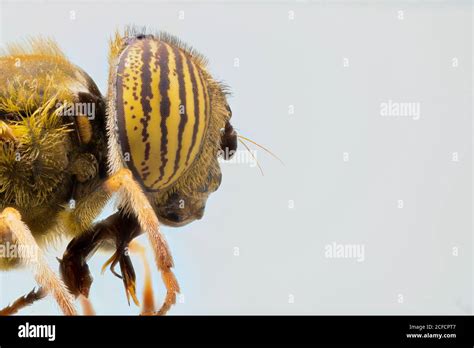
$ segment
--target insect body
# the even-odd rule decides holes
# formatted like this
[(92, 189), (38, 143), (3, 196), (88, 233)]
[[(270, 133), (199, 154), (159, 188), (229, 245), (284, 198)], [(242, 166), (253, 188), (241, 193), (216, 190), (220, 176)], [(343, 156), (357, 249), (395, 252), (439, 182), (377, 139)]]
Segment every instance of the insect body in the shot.
[[(180, 226), (202, 217), (208, 196), (220, 186), (221, 176), (218, 158), (223, 146), (236, 143), (235, 132), (229, 132), (231, 114), (222, 85), (212, 79), (206, 69), (204, 58), (175, 38), (165, 34), (140, 35), (129, 29), (124, 35), (118, 35), (111, 41), (108, 97), (102, 97), (92, 80), (84, 72), (67, 61), (54, 44), (40, 41), (28, 49), (14, 49), (0, 59), (1, 89), (0, 117), (2, 149), (0, 155), (0, 206), (0, 243), (9, 238), (19, 243), (36, 242), (39, 246), (52, 235), (73, 235), (60, 263), (61, 275), (70, 293), (88, 295), (92, 280), (86, 261), (99, 248), (113, 247), (114, 253), (107, 263), (113, 271), (116, 264), (120, 265), (127, 296), (138, 302), (135, 293), (135, 273), (126, 249), (133, 239), (144, 231), (148, 236), (167, 291), (165, 303), (157, 314), (164, 314), (175, 301), (179, 286), (172, 272), (173, 261), (165, 240), (159, 229), (159, 222), (173, 226)], [(69, 294), (51, 270), (42, 262), (43, 268), (36, 270), (38, 283), (54, 294), (66, 314), (75, 314)], [(60, 100), (93, 104), (97, 114), (93, 119), (78, 115), (61, 117)], [(11, 156), (17, 150), (36, 153), (28, 163), (27, 174), (14, 180), (6, 174), (12, 167), (25, 165), (21, 160), (13, 163)], [(93, 222), (114, 192), (118, 195), (118, 212), (102, 221)], [(20, 57), (33, 62), (21, 73), (8, 63)], [(24, 81), (39, 81), (33, 90)], [(48, 62), (62, 62), (54, 69), (48, 68)], [(30, 189), (26, 200), (20, 193)], [(41, 191), (41, 200), (36, 195), (35, 190)], [(35, 220), (40, 211), (44, 218)], [(36, 131), (33, 142), (32, 130)], [(74, 201), (73, 207), (66, 203)], [(44, 282), (46, 272), (49, 278)]]
[[(3, 131), (0, 136), (0, 242), (18, 253), (0, 256), (0, 268), (7, 269), (25, 264), (31, 267), (39, 284), (48, 289), (56, 299), (65, 313), (74, 314), (71, 297), (62, 283), (46, 263), (41, 251), (42, 247), (60, 234), (73, 233), (92, 223), (79, 209), (74, 212), (82, 216), (81, 223), (64, 230), (62, 215), (64, 208), (75, 194), (81, 195), (98, 182), (101, 170), (105, 174), (105, 166), (101, 169), (99, 163), (104, 160), (106, 145), (105, 138), (90, 138), (92, 132), (100, 133), (104, 120), (99, 117), (104, 114), (105, 105), (94, 83), (86, 73), (67, 61), (51, 41), (33, 41), (29, 48), (12, 47), (7, 55), (0, 57), (0, 124)], [(98, 118), (92, 125), (83, 114), (73, 119), (60, 116), (62, 108), (57, 106), (58, 101), (76, 103), (83, 99), (92, 100), (98, 108)], [(96, 203), (107, 201), (95, 195)]]

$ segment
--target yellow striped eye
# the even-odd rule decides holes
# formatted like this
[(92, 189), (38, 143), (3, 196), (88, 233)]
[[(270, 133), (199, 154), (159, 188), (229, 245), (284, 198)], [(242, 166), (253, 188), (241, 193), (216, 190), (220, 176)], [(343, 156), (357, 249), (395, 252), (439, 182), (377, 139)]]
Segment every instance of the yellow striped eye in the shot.
[(207, 84), (202, 72), (189, 55), (180, 48), (150, 36), (146, 36), (130, 41), (119, 57), (115, 84), (116, 96), (116, 111), (120, 142), (124, 154), (129, 154), (128, 166), (146, 190), (155, 191), (169, 187), (190, 167), (199, 154), (203, 145), (210, 115), (210, 100)]

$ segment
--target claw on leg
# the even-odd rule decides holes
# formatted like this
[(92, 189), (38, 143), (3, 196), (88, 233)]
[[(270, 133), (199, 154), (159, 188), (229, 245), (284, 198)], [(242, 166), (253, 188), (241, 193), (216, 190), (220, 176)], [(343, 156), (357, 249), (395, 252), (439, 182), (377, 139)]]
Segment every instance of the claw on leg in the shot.
[(129, 246), (129, 249), (131, 252), (139, 255), (142, 261), (144, 269), (144, 283), (142, 307), (141, 314), (146, 316), (155, 312), (154, 291), (153, 291), (151, 271), (146, 255), (146, 251), (143, 245), (136, 241), (132, 241)]
[[(127, 248), (131, 240), (140, 234), (141, 230), (135, 217), (126, 215), (123, 211), (119, 211), (105, 219), (95, 224), (88, 230), (72, 240), (66, 249), (63, 258), (60, 262), (61, 275), (72, 293), (76, 296), (81, 294), (88, 298), (89, 289), (92, 283), (92, 278), (87, 265), (87, 261), (99, 248), (105, 244), (109, 246), (115, 246), (115, 252), (106, 262), (102, 268), (102, 274), (109, 267), (114, 275), (123, 280), (124, 285), (127, 298), (130, 304), (130, 297), (137, 306), (139, 303), (135, 289), (135, 273), (128, 252)], [(115, 270), (116, 264), (120, 264), (121, 275)]]
[[(102, 238), (111, 240), (116, 245), (116, 251), (105, 263), (102, 267), (102, 272), (103, 274), (108, 266), (112, 273), (123, 281), (128, 302), (130, 305), (130, 297), (136, 305), (139, 306), (139, 301), (136, 295), (136, 276), (128, 251), (128, 246), (131, 240), (140, 233), (140, 229), (136, 222), (135, 218), (129, 216), (125, 216), (122, 211), (120, 211), (98, 224), (98, 228), (107, 232)], [(116, 264), (119, 264), (121, 270), (121, 274), (118, 274), (115, 270)]]
[(121, 279), (123, 278), (122, 276), (115, 271), (115, 267), (119, 261), (119, 257), (120, 251), (118, 248), (115, 253), (105, 262), (101, 269), (101, 273), (104, 274), (108, 266), (109, 267), (110, 265), (110, 269), (113, 274), (117, 277)]
[(68, 291), (65, 285), (51, 269), (47, 263), (43, 253), (26, 224), (22, 222), (20, 213), (15, 209), (6, 207), (0, 215), (0, 234), (11, 234), (18, 246), (20, 253), (20, 258), (25, 264), (31, 268), (37, 282), (45, 291), (53, 296), (65, 315), (75, 315), (76, 313), (73, 302), (73, 297)]
[(127, 169), (121, 169), (104, 182), (105, 189), (111, 194), (117, 192), (120, 200), (119, 204), (126, 212), (131, 213), (136, 216), (140, 227), (147, 235), (153, 250), (156, 264), (161, 273), (167, 292), (165, 300), (160, 310), (153, 314), (164, 315), (176, 301), (176, 294), (180, 292), (178, 283), (172, 271), (173, 264), (173, 260), (166, 241), (161, 233), (158, 219), (150, 203), (139, 185), (133, 178), (131, 172)]
[(140, 306), (140, 303), (136, 295), (136, 278), (134, 269), (129, 256), (123, 254), (119, 261), (122, 274), (122, 278), (124, 283), (128, 303), (130, 304), (130, 297), (131, 297), (136, 306)]
[(22, 309), (33, 304), (35, 302), (42, 299), (47, 296), (46, 292), (43, 288), (39, 287), (38, 289), (34, 289), (27, 294), (21, 297), (16, 300), (10, 305), (0, 310), (0, 316), (8, 316), (16, 314)]
[[(116, 251), (106, 262), (102, 267), (102, 275), (110, 264), (110, 269), (113, 274), (119, 278), (123, 280), (124, 285), (128, 303), (130, 304), (130, 299), (131, 297), (136, 306), (140, 306), (139, 300), (136, 295), (136, 277), (134, 269), (129, 256), (125, 247), (118, 247)], [(114, 270), (117, 263), (120, 265), (121, 273), (123, 274), (119, 274)]]

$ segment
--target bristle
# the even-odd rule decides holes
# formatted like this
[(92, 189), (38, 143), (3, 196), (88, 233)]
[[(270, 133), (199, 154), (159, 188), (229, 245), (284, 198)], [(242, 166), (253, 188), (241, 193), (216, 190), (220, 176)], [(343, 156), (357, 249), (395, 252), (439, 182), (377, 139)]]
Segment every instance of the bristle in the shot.
[[(22, 115), (21, 119), (10, 124), (13, 133), (18, 140), (18, 144), (14, 146), (5, 146), (0, 154), (0, 191), (3, 195), (4, 202), (14, 202), (19, 206), (31, 207), (38, 206), (47, 200), (53, 191), (64, 182), (68, 165), (67, 150), (69, 142), (68, 137), (70, 130), (63, 122), (54, 109), (54, 97), (41, 108), (36, 109), (32, 114)], [(36, 168), (41, 168), (41, 175), (34, 175)], [(21, 184), (25, 182), (31, 182), (34, 186)], [(0, 101), (0, 106), (7, 104)], [(17, 160), (20, 155), (21, 161)]]
[(6, 48), (0, 50), (0, 56), (12, 56), (35, 55), (41, 55), (53, 57), (57, 57), (59, 59), (66, 59), (66, 58), (62, 51), (54, 40), (50, 38), (36, 37), (32, 37), (25, 39), (23, 43), (6, 44)]
[(112, 60), (116, 58), (125, 47), (126, 40), (132, 38), (143, 35), (146, 36), (150, 35), (159, 40), (163, 41), (184, 51), (196, 64), (202, 68), (206, 68), (209, 60), (202, 54), (190, 45), (184, 42), (179, 38), (167, 32), (153, 30), (146, 27), (141, 27), (130, 25), (124, 29), (122, 33), (120, 31), (116, 31), (114, 37), (111, 41), (109, 56)]

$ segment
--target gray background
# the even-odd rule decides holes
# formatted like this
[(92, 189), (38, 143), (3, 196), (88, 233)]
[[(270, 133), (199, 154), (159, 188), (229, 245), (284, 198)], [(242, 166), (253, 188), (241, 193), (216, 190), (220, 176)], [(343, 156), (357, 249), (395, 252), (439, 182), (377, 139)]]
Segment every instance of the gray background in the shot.
[[(55, 38), (71, 60), (86, 70), (106, 93), (108, 40), (114, 31), (130, 24), (165, 30), (191, 44), (209, 58), (212, 75), (230, 85), (233, 95), (229, 100), (239, 132), (267, 146), (284, 160), (285, 167), (262, 151), (256, 153), (266, 175), (246, 163), (223, 164), (223, 186), (210, 198), (204, 219), (180, 229), (164, 228), (176, 262), (176, 271), (184, 296), (170, 314), (472, 314), (473, 292), (472, 235), (472, 2), (429, 2), (331, 2), (229, 2), (207, 1), (183, 2), (123, 1), (66, 2), (51, 1), (1, 2), (0, 42), (13, 42), (39, 34)], [(100, 276), (100, 267), (110, 255), (100, 254), (92, 259), (91, 268), (96, 278), (90, 295), (98, 314), (136, 314), (140, 309), (126, 304), (122, 283), (109, 273)], [(1, 274), (0, 307), (35, 286), (29, 271), (16, 271)], [(380, 116), (380, 103), (389, 101), (421, 103), (421, 119)], [(325, 246), (332, 243), (364, 245), (366, 257), (362, 263), (350, 258), (335, 259), (325, 258)], [(24, 311), (25, 314), (56, 314), (59, 310), (50, 298)], [(157, 301), (165, 295), (159, 275), (153, 272)], [(63, 245), (49, 251), (52, 266), (56, 267), (53, 257), (62, 255)], [(139, 286), (142, 278), (142, 265), (135, 259)], [(459, 162), (452, 162), (452, 152), (459, 152)], [(179, 11), (184, 10), (185, 20), (178, 19)], [(240, 67), (234, 67), (234, 58), (240, 58)], [(452, 67), (452, 59), (457, 58), (460, 65)], [(398, 200), (403, 200), (404, 208), (397, 208)], [(343, 161), (344, 152), (349, 153), (349, 161)], [(294, 20), (289, 20), (289, 11), (294, 11)], [(458, 248), (458, 256), (453, 255), (453, 248)], [(294, 114), (287, 112), (293, 104)]]

